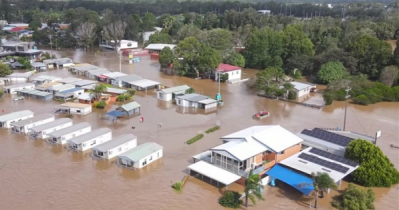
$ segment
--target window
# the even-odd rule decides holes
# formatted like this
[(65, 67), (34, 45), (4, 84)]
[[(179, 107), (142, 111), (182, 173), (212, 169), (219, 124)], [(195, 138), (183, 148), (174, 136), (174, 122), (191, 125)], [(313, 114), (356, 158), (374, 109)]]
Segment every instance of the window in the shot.
[(76, 110), (77, 113), (81, 113), (81, 110)]
[(142, 164), (142, 166), (145, 166), (147, 164), (147, 160), (144, 160)]
[(152, 159), (152, 156), (150, 156), (149, 161), (153, 160)]
[(122, 147), (121, 146), (118, 150), (120, 153), (122, 151)]
[(285, 151), (283, 151), (278, 154), (280, 155), (284, 155)]

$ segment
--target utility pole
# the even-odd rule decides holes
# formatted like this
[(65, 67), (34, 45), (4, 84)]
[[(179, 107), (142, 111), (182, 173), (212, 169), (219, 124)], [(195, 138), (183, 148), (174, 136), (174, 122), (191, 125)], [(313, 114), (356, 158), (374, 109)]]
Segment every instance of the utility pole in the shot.
[(51, 52), (51, 56), (50, 54), (51, 58), (53, 56), (52, 49), (52, 43), (53, 45), (52, 40), (53, 36), (51, 35), (48, 36), (50, 40)]
[(344, 91), (346, 91), (345, 104), (345, 111), (344, 118), (343, 131), (345, 131), (346, 125), (347, 108), (347, 103), (348, 103), (347, 101), (349, 97), (350, 97), (349, 92), (351, 89), (351, 87), (346, 87), (348, 88)]
[(119, 64), (119, 69), (121, 73), (121, 69), (122, 57), (122, 51), (120, 51), (119, 54), (119, 59), (120, 63)]

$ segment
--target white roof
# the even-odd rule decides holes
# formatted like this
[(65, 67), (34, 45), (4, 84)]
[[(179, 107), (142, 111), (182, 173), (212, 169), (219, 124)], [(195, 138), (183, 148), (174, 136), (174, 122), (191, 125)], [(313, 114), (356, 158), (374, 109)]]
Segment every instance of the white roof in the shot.
[(3, 115), (0, 116), (0, 122), (6, 122), (12, 120), (18, 119), (22, 117), (25, 117), (31, 115), (33, 116), (34, 114), (32, 111), (28, 110), (20, 110), (22, 111), (18, 111)]
[[(247, 160), (249, 158), (257, 155), (263, 152), (267, 151), (267, 147), (266, 147), (260, 143), (254, 140), (247, 141), (243, 139), (239, 140), (233, 140), (226, 143), (213, 148), (211, 150), (217, 153), (221, 153), (217, 151), (224, 151), (228, 153), (229, 154), (228, 156), (233, 158), (234, 159), (241, 161)], [(225, 155), (226, 157), (226, 154), (222, 154)]]
[(71, 83), (76, 82), (81, 80), (83, 79), (71, 77), (66, 77), (68, 78), (64, 78), (58, 82), (68, 84)]
[(90, 93), (84, 93), (82, 94), (77, 96), (77, 99), (82, 100), (90, 100), (94, 98), (94, 96)]
[(40, 76), (33, 78), (32, 81), (43, 81), (47, 80), (54, 81), (60, 80), (63, 78), (53, 76), (45, 75), (40, 75)]
[(109, 78), (116, 78), (122, 76), (126, 76), (126, 74), (119, 72), (112, 72), (110, 73), (106, 73), (101, 75), (108, 77)]
[(16, 88), (23, 87), (34, 87), (36, 86), (32, 83), (21, 83), (19, 84), (11, 85), (3, 87), (6, 89)]
[[(309, 150), (313, 149), (312, 148), (312, 147), (310, 147), (280, 162), (280, 164), (284, 165), (307, 174), (311, 175), (312, 173), (323, 172), (327, 173), (335, 182), (338, 182), (358, 168), (358, 165), (354, 167), (354, 166), (347, 165), (340, 162), (337, 162), (331, 159), (320, 156), (313, 153), (309, 153)], [(303, 153), (310, 154), (326, 161), (332, 162), (343, 166), (349, 168), (349, 169), (346, 173), (342, 173), (322, 166), (303, 159), (298, 157), (298, 156)]]
[(9, 75), (8, 75), (5, 77), (12, 78), (27, 78), (34, 74), (34, 72), (32, 71), (28, 71), (30, 72), (20, 73), (13, 73)]
[(310, 88), (314, 86), (316, 85), (314, 85), (305, 83), (297, 82), (290, 82), (294, 87), (294, 89), (299, 90), (297, 91), (302, 90), (308, 88)]
[(54, 91), (59, 91), (71, 89), (75, 88), (75, 85), (71, 84), (64, 84), (66, 85), (53, 86), (50, 88), (48, 88)]
[(222, 169), (207, 163), (203, 161), (198, 162), (188, 166), (189, 169), (201, 174), (202, 174), (208, 177), (225, 185), (228, 185), (240, 179), (241, 177), (235, 174)]
[(168, 47), (173, 50), (176, 46), (177, 45), (169, 44), (150, 44), (146, 47), (145, 48), (145, 49), (150, 50), (161, 50), (166, 47)]
[(213, 99), (210, 98), (203, 100), (197, 102), (199, 103), (208, 105), (207, 104), (217, 103), (217, 101)]
[(143, 88), (149, 87), (161, 84), (158, 82), (146, 79), (141, 79), (143, 80), (132, 81), (134, 82), (129, 82), (130, 85), (131, 83), (131, 85)]
[(184, 91), (190, 89), (190, 87), (186, 85), (180, 85), (182, 86), (178, 86), (167, 88), (160, 90), (161, 92), (168, 93), (172, 93)]
[(303, 142), (303, 140), (294, 134), (278, 125), (269, 125), (267, 126), (253, 126), (234, 133), (223, 137), (220, 139), (245, 139), (249, 141), (253, 139), (263, 144), (263, 145), (277, 153)]

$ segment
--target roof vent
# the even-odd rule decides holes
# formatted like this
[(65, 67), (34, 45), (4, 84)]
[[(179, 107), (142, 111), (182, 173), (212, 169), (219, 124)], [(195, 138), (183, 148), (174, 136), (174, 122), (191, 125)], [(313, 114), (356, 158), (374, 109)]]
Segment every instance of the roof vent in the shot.
[(303, 163), (305, 164), (309, 163), (307, 162), (302, 160), (298, 160), (298, 161)]

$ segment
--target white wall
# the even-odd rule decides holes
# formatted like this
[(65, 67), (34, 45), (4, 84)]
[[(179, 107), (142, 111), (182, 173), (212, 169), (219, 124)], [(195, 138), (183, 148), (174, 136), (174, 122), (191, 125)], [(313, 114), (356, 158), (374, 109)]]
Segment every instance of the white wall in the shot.
[[(41, 125), (47, 123), (54, 121), (56, 119), (53, 117), (49, 117), (51, 118), (44, 119), (39, 121), (33, 122), (24, 126), (23, 126), (21, 130), (16, 130), (14, 131), (19, 132), (28, 133), (30, 128)], [(19, 129), (19, 127), (14, 128), (17, 129)]]
[(297, 98), (304, 96), (310, 93), (310, 89), (312, 89), (310, 87), (299, 91), (295, 91), (297, 92)]
[(127, 151), (137, 146), (137, 139), (133, 139), (135, 140), (132, 140), (108, 151), (104, 153), (104, 158), (106, 159), (110, 159)]
[(32, 118), (33, 118), (34, 115), (32, 113), (31, 115), (27, 115), (22, 117), (7, 121), (4, 122), (3, 127), (6, 128), (11, 128), (11, 124), (15, 122), (16, 122), (27, 119)]
[[(163, 149), (161, 149), (144, 158), (135, 163), (134, 162), (134, 167), (137, 168), (142, 168), (148, 165), (154, 161), (163, 157)], [(143, 162), (145, 162), (146, 160), (146, 164), (144, 165), (143, 166)], [(158, 155), (159, 152), (159, 157)], [(152, 156), (152, 160), (151, 158)]]
[(190, 102), (185, 100), (180, 99), (176, 99), (176, 103), (178, 106), (189, 107), (194, 108), (198, 108), (198, 103), (194, 102), (191, 103), (191, 107), (190, 105)]
[(9, 89), (10, 93), (9, 91), (10, 94), (14, 94), (18, 93), (15, 91), (18, 91), (28, 89), (34, 89), (35, 87), (35, 85), (30, 85), (28, 86), (19, 87), (11, 88)]
[[(91, 126), (84, 128), (73, 132), (60, 137), (57, 140), (56, 138), (56, 143), (59, 144), (66, 144), (67, 140), (74, 138), (87, 133), (91, 131)], [(50, 133), (49, 136), (52, 140), (53, 138), (53, 137)], [(53, 142), (55, 142), (54, 140)]]
[(209, 109), (212, 108), (217, 107), (217, 103), (211, 103), (213, 104), (209, 104), (205, 105), (205, 109)]
[(78, 150), (83, 151), (85, 151), (103, 143), (110, 141), (112, 138), (112, 131), (110, 131), (110, 132), (100, 136), (94, 138), (86, 141), (79, 145)]
[(73, 125), (73, 122), (69, 122), (52, 128), (50, 128), (41, 132), (38, 134), (38, 138), (42, 138), (43, 139), (48, 138), (50, 133), (57, 131), (62, 129)]
[(11, 82), (16, 83), (26, 83), (28, 80), (28, 78), (21, 78), (7, 77), (9, 78)]
[[(225, 73), (229, 74), (229, 77), (228, 81), (235, 80), (241, 80), (241, 78), (242, 70), (237, 70), (233, 71), (227, 72)], [(219, 72), (215, 71), (215, 80), (217, 81), (219, 80), (218, 77)]]
[(70, 108), (70, 113), (72, 114), (85, 115), (92, 112), (92, 108), (93, 107), (89, 106), (86, 108)]
[[(171, 101), (172, 99), (172, 95), (174, 94), (170, 93), (165, 93), (161, 91), (157, 91), (157, 98), (161, 100), (167, 101)], [(160, 96), (163, 95), (162, 97)]]

